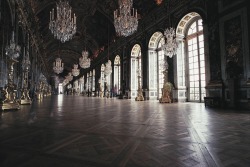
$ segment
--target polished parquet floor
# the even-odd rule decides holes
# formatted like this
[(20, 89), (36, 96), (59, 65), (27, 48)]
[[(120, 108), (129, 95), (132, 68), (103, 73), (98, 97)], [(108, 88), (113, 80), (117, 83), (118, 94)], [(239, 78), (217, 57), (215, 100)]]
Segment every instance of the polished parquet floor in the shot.
[(250, 111), (234, 110), (226, 110), (209, 108), (205, 108), (203, 103), (184, 103), (162, 104), (157, 101), (141, 101), (137, 102), (133, 100), (100, 98), (77, 96), (66, 96), (61, 95), (55, 96), (47, 97), (40, 101), (34, 101), (32, 105), (22, 106), (20, 110), (16, 111), (1, 112), (0, 123), (0, 167), (7, 167), (101, 167), (110, 166), (133, 167), (226, 167), (250, 167)]

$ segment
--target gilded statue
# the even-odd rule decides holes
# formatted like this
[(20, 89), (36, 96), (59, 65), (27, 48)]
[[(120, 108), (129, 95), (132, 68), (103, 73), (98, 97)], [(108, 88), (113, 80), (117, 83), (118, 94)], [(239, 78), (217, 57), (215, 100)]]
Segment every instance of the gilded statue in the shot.
[(172, 103), (172, 93), (173, 87), (172, 83), (168, 82), (166, 82), (163, 87), (162, 90), (162, 97), (160, 99), (160, 103)]

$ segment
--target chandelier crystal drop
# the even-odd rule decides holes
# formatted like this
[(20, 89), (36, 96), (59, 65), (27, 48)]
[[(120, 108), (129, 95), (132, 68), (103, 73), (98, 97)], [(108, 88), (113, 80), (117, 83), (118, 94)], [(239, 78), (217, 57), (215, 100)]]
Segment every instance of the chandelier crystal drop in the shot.
[(172, 57), (172, 56), (176, 54), (177, 46), (178, 48), (176, 40), (175, 29), (171, 27), (167, 29), (166, 29), (164, 33), (166, 41), (165, 43), (162, 47), (164, 51), (164, 53), (165, 55), (170, 57), (171, 59)]
[(109, 59), (107, 63), (106, 61), (104, 72), (105, 76), (109, 76), (112, 72), (112, 65), (110, 60)]
[(76, 18), (75, 14), (72, 13), (72, 9), (68, 2), (67, 2), (64, 0), (60, 0), (59, 3), (56, 4), (56, 13), (53, 8), (52, 11), (50, 13), (50, 19), (49, 28), (56, 39), (60, 40), (63, 43), (70, 40), (76, 32)]
[(56, 58), (56, 59), (53, 65), (53, 71), (57, 74), (62, 73), (64, 68), (64, 63), (62, 63), (62, 59), (60, 58)]
[(79, 63), (81, 67), (81, 68), (85, 69), (90, 67), (91, 62), (90, 58), (88, 58), (89, 53), (87, 52), (89, 51), (84, 50), (86, 51), (82, 51), (82, 57), (79, 58)]
[(72, 75), (76, 77), (77, 76), (80, 74), (80, 70), (78, 68), (78, 64), (74, 64), (72, 71)]
[(138, 27), (138, 19), (137, 10), (133, 8), (132, 9), (133, 1), (134, 0), (119, 0), (119, 9), (115, 10), (114, 13), (114, 25), (116, 32), (118, 36), (124, 36), (126, 37), (133, 34), (137, 29)]
[(15, 59), (19, 58), (21, 50), (21, 47), (15, 43), (14, 36), (14, 30), (12, 33), (12, 37), (10, 41), (10, 44), (5, 48), (6, 52), (6, 56), (7, 54), (11, 59)]

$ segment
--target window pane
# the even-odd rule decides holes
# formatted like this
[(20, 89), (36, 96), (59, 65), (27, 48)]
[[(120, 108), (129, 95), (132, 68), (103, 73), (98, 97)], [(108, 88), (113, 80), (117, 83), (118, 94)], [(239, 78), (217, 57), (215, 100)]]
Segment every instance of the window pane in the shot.
[(189, 63), (193, 63), (193, 57), (189, 57)]
[(204, 66), (204, 61), (200, 61), (200, 67), (203, 68)]
[(189, 71), (190, 75), (192, 75), (194, 74), (194, 70), (192, 69), (190, 69), (190, 73)]
[[(198, 56), (195, 56), (194, 58), (194, 62), (198, 62)], [(198, 67), (198, 66), (197, 65), (197, 67)]]
[(199, 42), (203, 42), (204, 41), (204, 37), (205, 36), (201, 35), (199, 37)]
[[(195, 87), (198, 88), (199, 88), (199, 82), (195, 82)], [(200, 89), (195, 89), (198, 91)], [(200, 92), (195, 92), (198, 93)]]
[(198, 62), (197, 60), (194, 64), (194, 68), (198, 68), (199, 66), (198, 67)]
[(203, 61), (204, 59), (204, 53), (200, 54), (200, 61)]
[(195, 81), (199, 81), (199, 75), (194, 75), (194, 79)]
[(190, 82), (190, 91), (192, 87), (193, 89), (194, 87), (194, 82)]
[(191, 40), (193, 41), (193, 45), (196, 45), (197, 44), (197, 40), (198, 39), (194, 38)]
[(200, 73), (203, 74), (205, 73), (205, 68), (200, 68)]
[(194, 50), (193, 53), (194, 56), (197, 56), (198, 54), (197, 50)]
[(205, 80), (205, 74), (202, 74), (201, 76), (201, 80)]
[(197, 50), (197, 45), (193, 45), (193, 50)]
[(205, 87), (206, 85), (205, 86), (205, 81), (201, 81), (201, 87)]
[(199, 94), (195, 94), (195, 100), (197, 100), (198, 102), (199, 98)]
[(193, 47), (193, 45), (189, 45), (189, 48), (187, 48), (191, 51)]

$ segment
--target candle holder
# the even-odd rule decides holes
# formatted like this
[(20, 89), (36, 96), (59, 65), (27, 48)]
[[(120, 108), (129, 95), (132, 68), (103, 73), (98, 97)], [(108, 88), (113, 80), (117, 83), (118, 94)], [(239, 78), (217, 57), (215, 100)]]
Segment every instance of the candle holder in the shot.
[[(141, 78), (141, 76), (140, 69), (138, 68), (137, 72), (138, 80), (138, 84), (137, 97), (136, 96), (135, 101), (144, 101), (143, 93), (140, 82)], [(138, 63), (139, 64), (139, 60)], [(137, 66), (139, 67), (139, 65)]]
[(13, 75), (14, 73), (14, 64), (18, 62), (17, 58), (20, 56), (20, 46), (15, 43), (14, 38), (14, 31), (12, 34), (12, 38), (10, 41), (10, 45), (6, 47), (6, 54), (9, 58), (8, 59), (8, 82), (4, 89), (3, 88), (2, 93), (4, 96), (0, 103), (0, 110), (7, 110), (16, 109), (20, 109), (19, 103), (18, 102), (16, 98), (16, 94), (17, 90), (16, 91), (16, 86), (13, 81), (14, 77)]

